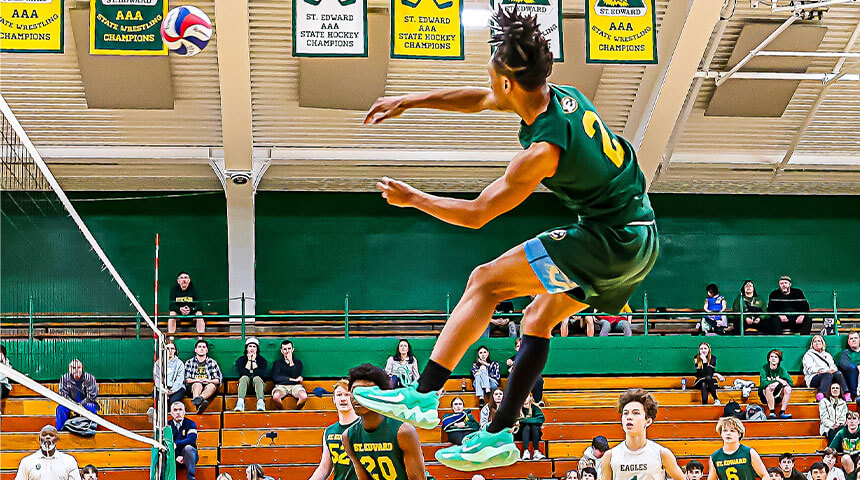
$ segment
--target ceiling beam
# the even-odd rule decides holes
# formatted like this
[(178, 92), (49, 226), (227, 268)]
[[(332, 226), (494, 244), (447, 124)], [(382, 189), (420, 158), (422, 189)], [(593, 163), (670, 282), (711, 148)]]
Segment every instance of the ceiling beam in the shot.
[(215, 0), (218, 66), (219, 73), (222, 134), (226, 169), (250, 171), (252, 167), (252, 123), (248, 0)]
[(780, 174), (791, 159), (808, 128), (814, 119), (830, 88), (835, 85), (838, 81), (846, 73), (841, 71), (845, 64), (848, 53), (852, 51), (856, 42), (860, 36), (860, 22), (858, 22), (852, 34), (843, 51), (846, 55), (840, 58), (837, 62), (832, 73), (837, 76), (826, 81), (821, 87), (816, 99), (808, 111), (800, 128), (796, 131), (784, 156), (774, 170), (772, 180), (774, 180)]
[[(691, 0), (681, 32), (670, 57), (664, 57), (664, 67), (651, 93), (651, 98), (639, 121), (640, 125), (633, 137), (633, 145), (638, 148), (639, 162), (647, 181), (651, 182), (661, 161), (698, 68), (703, 58), (713, 31), (719, 19), (722, 4), (721, 0)], [(686, 2), (674, 2), (674, 6)]]

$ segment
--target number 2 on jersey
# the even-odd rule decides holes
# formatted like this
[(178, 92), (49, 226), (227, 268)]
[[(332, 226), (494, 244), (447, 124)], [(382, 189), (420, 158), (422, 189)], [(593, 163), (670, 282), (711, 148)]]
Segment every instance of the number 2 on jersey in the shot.
[(396, 480), (397, 475), (396, 470), (390, 458), (383, 456), (375, 459), (371, 457), (366, 456), (360, 458), (360, 462), (364, 465), (369, 475), (375, 480), (381, 480), (379, 473), (374, 473), (378, 464), (379, 472), (384, 480)]
[(594, 125), (596, 122), (601, 132), (601, 137), (604, 155), (617, 167), (621, 168), (624, 158), (624, 150), (616, 139), (611, 138), (608, 131), (595, 111), (585, 110), (583, 116), (582, 121), (586, 134), (592, 139), (596, 133)]

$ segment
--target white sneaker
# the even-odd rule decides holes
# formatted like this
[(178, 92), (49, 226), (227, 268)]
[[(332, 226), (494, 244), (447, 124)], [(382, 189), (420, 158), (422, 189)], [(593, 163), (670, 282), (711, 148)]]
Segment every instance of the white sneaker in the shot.
[(256, 409), (259, 411), (265, 411), (266, 409), (266, 407), (265, 400), (261, 399), (258, 399), (256, 405)]
[(154, 407), (149, 407), (146, 413), (148, 417), (149, 421), (150, 424), (154, 424), (154, 421), (156, 412)]
[(234, 411), (244, 411), (245, 409), (245, 398), (241, 398), (237, 400), (237, 402)]
[(527, 461), (531, 460), (530, 452), (528, 450), (524, 450), (522, 454), (521, 459), (523, 461)]
[(547, 458), (541, 452), (536, 450), (534, 453), (533, 458), (533, 459), (537, 461)]
[(718, 406), (722, 405), (720, 401), (718, 400), (714, 400), (714, 401), (713, 405)]

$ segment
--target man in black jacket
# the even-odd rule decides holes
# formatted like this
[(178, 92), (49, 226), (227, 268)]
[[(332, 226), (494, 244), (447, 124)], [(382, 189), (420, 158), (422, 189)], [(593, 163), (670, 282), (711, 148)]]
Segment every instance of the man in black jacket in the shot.
[(176, 316), (180, 315), (184, 316), (197, 315), (196, 322), (196, 330), (201, 335), (205, 330), (205, 321), (202, 316), (203, 314), (199, 304), (199, 298), (195, 288), (191, 281), (189, 274), (182, 270), (178, 275), (176, 284), (170, 289), (169, 304), (168, 334), (176, 333)]
[(776, 322), (782, 330), (790, 329), (792, 333), (798, 333), (802, 335), (807, 335), (811, 334), (812, 318), (808, 315), (794, 313), (798, 312), (808, 312), (810, 307), (803, 293), (800, 289), (791, 287), (792, 283), (790, 276), (785, 275), (780, 277), (779, 282), (779, 288), (770, 293), (767, 311), (774, 314), (780, 321)]

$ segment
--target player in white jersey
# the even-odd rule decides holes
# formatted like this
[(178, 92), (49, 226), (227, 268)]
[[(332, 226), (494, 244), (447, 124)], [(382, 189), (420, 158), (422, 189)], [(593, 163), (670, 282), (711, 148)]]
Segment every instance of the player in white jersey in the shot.
[(647, 439), (647, 427), (651, 425), (656, 418), (657, 412), (657, 403), (652, 394), (640, 389), (631, 389), (621, 395), (617, 404), (617, 410), (622, 416), (622, 427), (625, 433), (625, 440), (605, 453), (601, 459), (602, 465), (601, 480), (666, 480), (667, 476), (674, 480), (685, 480), (685, 475), (672, 452), (659, 444)]

